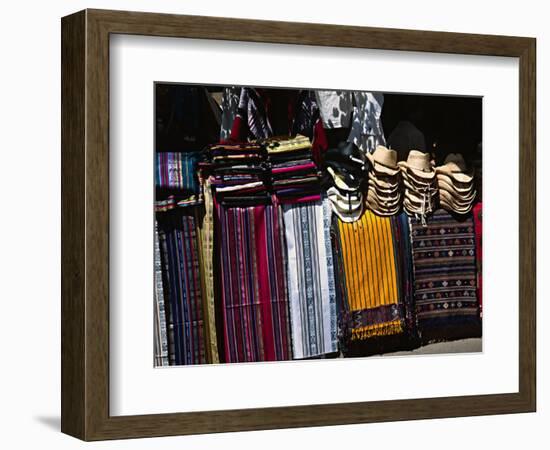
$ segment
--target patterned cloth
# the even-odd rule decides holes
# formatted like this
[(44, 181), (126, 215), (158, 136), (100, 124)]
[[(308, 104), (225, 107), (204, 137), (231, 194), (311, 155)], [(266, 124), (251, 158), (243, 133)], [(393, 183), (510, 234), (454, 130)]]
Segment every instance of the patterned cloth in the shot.
[(166, 188), (181, 189), (189, 193), (199, 193), (199, 188), (196, 170), (199, 159), (200, 152), (174, 153), (165, 152), (156, 154), (155, 181), (157, 187)]
[(284, 240), (282, 219), (280, 207), (269, 205), (227, 208), (215, 202), (219, 242), (219, 261), (218, 276), (221, 286), (221, 299), (223, 306), (224, 322), (225, 362), (246, 362), (287, 360), (292, 359), (291, 350), (287, 292), (284, 258)]
[(476, 258), (477, 290), (477, 294), (479, 303), (480, 313), (480, 318), (482, 315), (482, 246), (482, 202), (478, 202), (473, 209), (474, 228), (475, 234)]
[(351, 128), (347, 141), (352, 142), (365, 153), (372, 153), (377, 145), (385, 145), (385, 139), (382, 126), (381, 116), (384, 99), (383, 94), (360, 91), (316, 91), (317, 103), (324, 128), (328, 129), (341, 128)]
[(337, 332), (336, 299), (330, 232), (331, 210), (326, 199), (322, 201), (283, 206), (288, 263), (288, 276), (293, 352), (295, 359), (307, 358), (337, 351)]
[(200, 267), (200, 245), (198, 232), (199, 210), (195, 206), (167, 213), (159, 224), (159, 237), (161, 253), (164, 269), (164, 294), (170, 310), (170, 317), (169, 321), (172, 335), (168, 339), (173, 341), (173, 348), (169, 351), (174, 357), (173, 364), (179, 365), (200, 364), (206, 363), (205, 338), (203, 319), (203, 300)]
[(208, 363), (220, 363), (217, 339), (217, 335), (215, 309), (213, 260), (214, 252), (214, 219), (212, 194), (212, 190), (209, 178), (205, 180), (203, 188), (204, 208), (204, 214), (202, 222), (200, 224), (200, 242), (201, 250), (200, 254), (201, 272), (204, 283), (203, 293), (205, 318), (204, 323), (206, 342), (206, 350)]
[(155, 339), (154, 342), (154, 353), (155, 357), (154, 362), (154, 366), (169, 366), (168, 347), (168, 343), (167, 322), (165, 310), (164, 296), (162, 276), (162, 266), (158, 233), (158, 226), (155, 221), (154, 250), (154, 281), (155, 285), (154, 332)]
[(396, 259), (396, 249), (392, 232), (392, 219), (378, 216), (370, 211), (366, 211), (358, 221), (348, 223), (338, 220), (338, 230), (342, 261), (344, 269), (344, 280), (346, 295), (346, 312), (343, 318), (344, 333), (350, 336), (352, 341), (366, 339), (377, 336), (385, 336), (403, 333), (403, 327), (399, 307), (398, 265)]
[[(312, 91), (302, 90), (293, 90), (241, 88), (237, 113), (230, 133), (229, 140), (234, 141), (243, 141), (269, 138), (275, 135), (293, 135), (300, 134), (313, 138), (313, 127), (319, 116), (319, 113), (315, 99), (315, 95)], [(280, 102), (279, 107), (283, 106), (287, 115), (282, 123), (278, 121), (274, 117), (277, 113), (273, 105)]]
[(476, 268), (474, 226), (472, 215), (468, 214), (459, 221), (446, 211), (439, 209), (428, 219), (427, 226), (423, 226), (414, 219), (410, 219), (411, 223), (412, 250), (415, 287), (415, 298), (419, 332), (423, 342), (458, 339), (470, 337), (477, 337), (481, 335), (481, 324), (479, 318), (479, 306), (476, 293)]
[(398, 300), (400, 316), (403, 320), (405, 332), (410, 339), (417, 339), (416, 313), (414, 299), (414, 284), (411, 240), (409, 218), (405, 211), (399, 214), (391, 217), (392, 234), (394, 242), (396, 266), (398, 282), (397, 286), (399, 291)]
[(220, 142), (226, 141), (230, 138), (231, 130), (233, 123), (238, 111), (241, 88), (232, 86), (233, 87), (224, 87), (221, 104), (222, 113), (220, 131)]

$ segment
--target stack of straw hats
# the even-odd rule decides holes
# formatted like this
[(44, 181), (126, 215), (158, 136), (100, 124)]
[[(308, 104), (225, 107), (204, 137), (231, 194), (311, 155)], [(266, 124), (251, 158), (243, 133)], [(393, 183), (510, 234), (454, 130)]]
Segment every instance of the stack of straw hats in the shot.
[(405, 191), (403, 205), (407, 214), (419, 217), (424, 221), (426, 215), (434, 210), (437, 193), (437, 184), (436, 173), (433, 166), (432, 166), (429, 153), (424, 153), (417, 150), (410, 150), (406, 161), (400, 161), (398, 164), (401, 170)]
[(474, 176), (473, 171), (467, 169), (463, 156), (460, 154), (451, 153), (446, 158), (442, 166), (436, 167), (435, 171), (437, 175), (436, 178), (439, 189), (439, 196), (440, 206), (448, 211), (460, 214), (465, 214), (471, 211), (476, 197), (476, 191), (474, 185)]
[(397, 163), (397, 152), (383, 146), (378, 145), (372, 154), (366, 155), (370, 163), (367, 196), (366, 201), (367, 205), (376, 215), (387, 216), (395, 214), (399, 212), (401, 206), (400, 173)]

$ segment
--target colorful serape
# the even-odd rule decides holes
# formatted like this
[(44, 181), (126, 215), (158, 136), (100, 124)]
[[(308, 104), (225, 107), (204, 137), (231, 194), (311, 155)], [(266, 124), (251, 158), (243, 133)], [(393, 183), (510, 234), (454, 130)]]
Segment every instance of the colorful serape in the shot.
[(169, 287), (168, 291), (172, 325), (173, 325), (174, 357), (174, 364), (178, 365), (201, 364), (206, 363), (205, 346), (205, 336), (203, 322), (203, 300), (200, 269), (200, 247), (198, 231), (199, 210), (196, 206), (165, 213), (171, 217), (163, 217), (163, 224), (159, 223), (159, 236), (161, 244), (161, 253), (166, 271), (166, 282)]
[(419, 332), (423, 342), (458, 339), (470, 337), (479, 337), (481, 333), (481, 325), (479, 317), (479, 306), (476, 293), (476, 270), (474, 225), (471, 212), (459, 220), (440, 208), (427, 221), (427, 227), (411, 218), (412, 251), (415, 285), (415, 298)]
[(169, 254), (167, 236), (163, 229), (157, 223), (157, 227), (162, 267), (162, 277), (165, 314), (167, 329), (168, 352), (169, 364), (171, 366), (176, 364), (175, 338), (174, 327), (174, 317), (171, 304), (172, 293), (171, 291), (172, 285), (170, 275), (170, 268), (167, 255)]
[(287, 250), (289, 295), (294, 359), (298, 359), (312, 357), (337, 351), (337, 332), (336, 299), (332, 252), (330, 236), (331, 209), (326, 199), (321, 201), (283, 206)]
[(480, 318), (482, 315), (482, 202), (480, 202), (475, 205), (473, 209), (474, 227), (475, 235), (476, 255), (477, 277), (477, 294), (479, 303), (480, 313)]
[(219, 276), (224, 318), (225, 362), (245, 362), (287, 360), (292, 359), (291, 350), (287, 291), (284, 258), (284, 236), (282, 230), (282, 216), (279, 206), (263, 205), (244, 207), (225, 207), (215, 201), (219, 242)]
[(157, 187), (166, 188), (182, 189), (190, 193), (198, 193), (199, 188), (196, 170), (199, 159), (200, 152), (190, 152), (186, 153), (178, 152), (175, 153), (167, 152), (156, 153), (155, 180)]
[(162, 266), (158, 233), (158, 226), (155, 221), (154, 250), (154, 280), (155, 284), (154, 333), (155, 338), (154, 343), (154, 366), (169, 366), (168, 347), (167, 324), (166, 318), (162, 276)]
[(352, 341), (365, 339), (377, 336), (385, 336), (398, 334), (403, 332), (403, 326), (399, 311), (399, 303), (398, 270), (396, 259), (396, 251), (392, 234), (392, 219), (387, 217), (380, 217), (367, 210), (358, 221), (346, 223), (338, 219), (338, 226), (345, 280), (347, 307), (346, 327)]

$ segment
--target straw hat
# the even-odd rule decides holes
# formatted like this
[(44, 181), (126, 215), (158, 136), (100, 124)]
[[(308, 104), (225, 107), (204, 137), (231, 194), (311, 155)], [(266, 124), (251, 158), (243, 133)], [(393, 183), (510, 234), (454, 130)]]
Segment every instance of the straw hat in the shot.
[(446, 175), (441, 174), (437, 174), (437, 179), (438, 185), (440, 190), (446, 190), (450, 192), (455, 192), (460, 195), (467, 195), (474, 190), (474, 182), (468, 183), (460, 183), (456, 182), (450, 177)]
[(392, 195), (398, 192), (400, 192), (400, 186), (401, 185), (397, 184), (392, 187), (386, 188), (378, 186), (375, 181), (371, 179), (369, 179), (368, 184), (369, 187), (371, 187), (383, 195)]
[(408, 198), (406, 197), (403, 202), (403, 205), (406, 212), (410, 214), (417, 214), (424, 215), (434, 210), (435, 208), (433, 202), (426, 203), (423, 208), (422, 203), (417, 203), (413, 202)]
[(447, 156), (442, 166), (436, 167), (436, 172), (447, 175), (459, 182), (466, 183), (470, 183), (474, 177), (473, 170), (468, 170), (466, 164), (462, 155), (457, 153), (451, 153), (447, 155)]
[(327, 190), (328, 197), (332, 204), (336, 207), (344, 211), (349, 212), (354, 211), (358, 209), (362, 206), (363, 200), (363, 196), (361, 192), (354, 193), (349, 195), (344, 195), (339, 192), (336, 188), (332, 187)]
[(367, 197), (377, 202), (380, 206), (393, 207), (400, 203), (401, 196), (399, 192), (397, 195), (390, 197), (384, 197), (379, 195), (373, 188), (369, 188), (367, 192)]
[(437, 192), (430, 193), (430, 195), (424, 197), (422, 193), (415, 192), (410, 190), (406, 190), (405, 193), (405, 198), (414, 203), (420, 205), (424, 202), (434, 203)]
[(408, 155), (407, 160), (398, 162), (399, 167), (408, 175), (412, 175), (423, 180), (432, 180), (436, 174), (431, 164), (429, 153), (424, 153), (417, 150), (411, 150)]
[(376, 186), (373, 186), (369, 184), (368, 190), (373, 192), (376, 196), (381, 198), (385, 200), (392, 200), (401, 196), (401, 190), (397, 189), (395, 189), (392, 191), (384, 190), (376, 188)]
[(458, 207), (465, 207), (470, 205), (474, 201), (476, 196), (476, 192), (474, 191), (466, 198), (462, 198), (454, 196), (450, 193), (444, 190), (440, 190), (439, 194), (440, 196), (440, 200), (445, 201), (450, 204), (454, 205)]
[(406, 189), (404, 190), (410, 190), (412, 191), (421, 193), (426, 192), (437, 192), (437, 185), (436, 183), (432, 183), (421, 185), (417, 185), (413, 183), (410, 179), (406, 179), (404, 178), (403, 182)]
[(351, 210), (350, 208), (350, 204), (346, 201), (343, 202), (338, 194), (333, 191), (331, 191), (328, 196), (332, 210), (342, 222), (348, 223), (356, 221), (360, 218), (363, 212), (364, 208), (364, 203), (363, 199), (362, 194), (358, 193), (361, 199), (360, 201), (351, 201)]
[(387, 191), (393, 191), (398, 189), (400, 185), (400, 178), (397, 176), (390, 177), (388, 176), (377, 176), (374, 171), (370, 170), (369, 173), (369, 183), (379, 189)]
[(469, 206), (463, 207), (458, 207), (454, 205), (450, 204), (443, 200), (440, 200), (440, 206), (444, 209), (451, 212), (454, 212), (458, 214), (466, 214), (470, 212), (473, 206), (473, 201)]
[(367, 153), (366, 156), (371, 164), (372, 170), (377, 173), (393, 176), (397, 175), (399, 171), (397, 164), (397, 152), (389, 149), (379, 144), (375, 149), (373, 153)]
[(387, 216), (394, 215), (398, 213), (400, 209), (400, 205), (395, 206), (391, 207), (386, 207), (380, 204), (374, 199), (368, 195), (367, 196), (366, 203), (370, 210), (371, 210), (376, 214), (382, 216)]
[(344, 176), (337, 172), (331, 167), (327, 167), (327, 171), (331, 176), (333, 180), (335, 185), (341, 190), (354, 192), (359, 188), (360, 180), (353, 184), (348, 184)]

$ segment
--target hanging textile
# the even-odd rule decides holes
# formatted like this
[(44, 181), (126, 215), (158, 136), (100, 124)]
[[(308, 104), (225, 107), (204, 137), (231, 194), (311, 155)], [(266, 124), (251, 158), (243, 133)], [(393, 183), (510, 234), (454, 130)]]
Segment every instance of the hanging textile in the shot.
[(200, 269), (200, 248), (198, 228), (200, 210), (196, 207), (186, 207), (172, 212), (164, 213), (171, 216), (163, 218), (163, 224), (159, 223), (159, 237), (161, 245), (161, 254), (166, 270), (166, 282), (169, 287), (166, 297), (169, 301), (174, 344), (173, 351), (175, 365), (201, 364), (206, 363), (204, 327), (203, 320), (203, 300)]
[(392, 233), (395, 251), (395, 257), (397, 272), (398, 303), (400, 316), (403, 320), (404, 330), (409, 338), (413, 339), (417, 338), (416, 316), (414, 298), (414, 285), (412, 255), (411, 241), (409, 221), (409, 216), (404, 212), (391, 217)]
[(220, 142), (227, 141), (230, 137), (232, 126), (238, 111), (241, 88), (232, 86), (223, 88), (221, 104), (222, 113), (220, 131)]
[(331, 209), (326, 199), (309, 203), (291, 204), (283, 204), (288, 263), (288, 278), (293, 350), (294, 358), (299, 359), (317, 356), (337, 351), (336, 297), (330, 236)]
[(352, 117), (352, 123), (348, 142), (352, 142), (365, 153), (373, 153), (378, 145), (386, 145), (385, 137), (382, 126), (381, 116), (384, 99), (383, 93), (355, 92), (353, 94), (354, 103)]
[(168, 242), (166, 234), (162, 228), (157, 224), (158, 236), (161, 260), (162, 268), (162, 278), (163, 292), (167, 330), (168, 352), (169, 365), (176, 365), (175, 337), (174, 328), (174, 317), (171, 304), (172, 294), (171, 290), (172, 286), (170, 275), (170, 268), (168, 258)]
[(246, 207), (225, 207), (216, 202), (217, 221), (219, 241), (219, 260), (218, 277), (220, 281), (224, 318), (225, 362), (277, 361), (292, 359), (291, 350), (287, 292), (282, 227), (282, 219), (280, 207), (271, 205), (261, 205)]
[(347, 140), (353, 142), (363, 153), (372, 153), (378, 145), (385, 145), (385, 139), (382, 126), (381, 116), (384, 99), (383, 93), (374, 93), (362, 91), (319, 91), (315, 92), (322, 122), (324, 129), (351, 128)]
[(475, 236), (476, 257), (477, 281), (477, 295), (479, 303), (480, 312), (480, 316), (482, 316), (482, 202), (478, 202), (473, 209), (474, 226)]
[(154, 366), (169, 366), (167, 324), (165, 306), (162, 275), (162, 265), (160, 252), (160, 248), (157, 223), (155, 221), (154, 248), (154, 277), (155, 289), (154, 328), (154, 353), (155, 357)]
[(200, 226), (200, 244), (201, 248), (200, 255), (202, 279), (204, 280), (203, 298), (204, 304), (204, 323), (206, 342), (207, 361), (211, 363), (220, 363), (219, 356), (217, 338), (215, 311), (214, 282), (213, 262), (214, 248), (214, 227), (213, 206), (212, 193), (210, 181), (208, 177), (204, 182), (203, 190), (204, 206), (204, 214)]
[(476, 270), (474, 225), (471, 212), (459, 221), (443, 209), (437, 209), (429, 219), (426, 226), (411, 218), (412, 251), (415, 286), (415, 298), (419, 332), (423, 342), (456, 339), (481, 336), (481, 324), (479, 318), (479, 306), (476, 293)]
[(197, 164), (200, 158), (200, 152), (196, 152), (176, 153), (165, 152), (156, 154), (155, 177), (155, 182), (157, 187), (163, 188), (180, 189), (190, 194), (197, 194), (199, 190), (197, 175)]
[(396, 251), (392, 231), (392, 218), (380, 217), (368, 210), (356, 222), (344, 222), (338, 219), (338, 227), (345, 277), (345, 284), (347, 296), (347, 308), (346, 327), (352, 341), (366, 339), (372, 337), (398, 334), (403, 332), (403, 326), (399, 311), (398, 269), (396, 259)]

